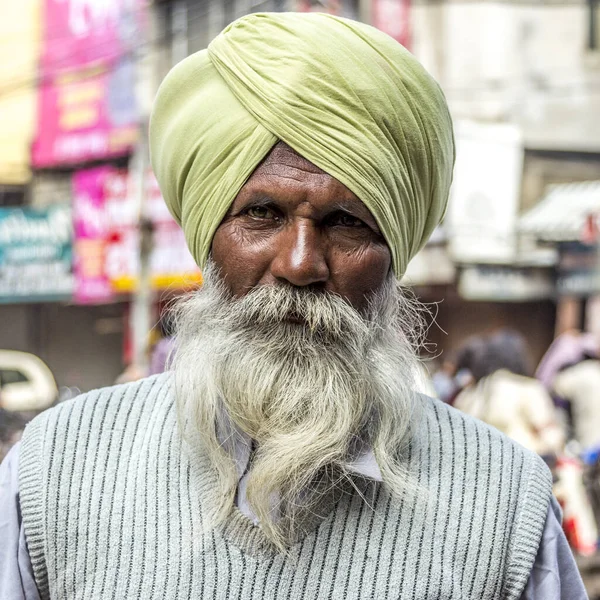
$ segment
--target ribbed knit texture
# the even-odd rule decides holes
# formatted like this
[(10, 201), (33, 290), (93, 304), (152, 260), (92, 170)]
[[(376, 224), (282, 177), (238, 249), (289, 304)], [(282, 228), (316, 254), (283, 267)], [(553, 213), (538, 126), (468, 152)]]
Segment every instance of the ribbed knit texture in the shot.
[(519, 599), (526, 584), (539, 545), (551, 494), (551, 476), (541, 461), (494, 430), (434, 400), (423, 397), (423, 419), (405, 454), (421, 491), (394, 499), (381, 484), (370, 483), (365, 493), (369, 506), (358, 493), (343, 493), (329, 510), (329, 514), (292, 548), (289, 558), (274, 553), (261, 532), (236, 509), (224, 526), (206, 532), (202, 520), (214, 481), (214, 474), (202, 460), (188, 461), (177, 431), (171, 377), (167, 373), (132, 384), (92, 392), (42, 414), (27, 427), (22, 443), (20, 466), (21, 507), (29, 551), (42, 599), (184, 599), (213, 600), (286, 598), (325, 599)]

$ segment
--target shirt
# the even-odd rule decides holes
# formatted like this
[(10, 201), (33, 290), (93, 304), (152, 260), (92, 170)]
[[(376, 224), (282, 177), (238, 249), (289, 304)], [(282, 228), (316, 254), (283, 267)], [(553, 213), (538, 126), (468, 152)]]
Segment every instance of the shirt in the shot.
[(600, 445), (600, 406), (598, 401), (600, 385), (600, 360), (586, 360), (564, 370), (559, 373), (554, 380), (553, 389), (556, 394), (570, 402), (573, 419), (575, 437), (586, 450)]
[[(0, 598), (14, 600), (40, 600), (33, 573), (20, 512), (18, 476), (19, 443), (12, 448), (0, 467), (0, 563)], [(571, 552), (561, 526), (561, 510), (554, 498), (549, 508), (545, 526), (537, 556), (522, 600), (584, 600), (588, 598)], [(238, 438), (235, 451), (238, 472), (240, 477), (236, 502), (241, 511), (249, 518), (257, 522), (246, 500), (247, 467), (250, 456), (250, 444), (243, 438)], [(350, 465), (351, 470), (381, 482), (381, 474), (372, 451), (367, 451)]]
[(550, 396), (541, 383), (534, 379), (514, 374), (506, 370), (499, 370), (462, 391), (455, 400), (454, 407), (491, 425), (531, 451), (540, 455), (560, 453), (564, 445), (565, 437), (557, 419), (556, 410)]

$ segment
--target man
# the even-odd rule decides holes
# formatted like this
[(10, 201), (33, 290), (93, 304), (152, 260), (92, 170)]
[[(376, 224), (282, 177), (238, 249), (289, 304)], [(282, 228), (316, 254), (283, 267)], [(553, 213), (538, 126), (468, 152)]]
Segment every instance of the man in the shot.
[(325, 15), (256, 14), (232, 23), (208, 48), (177, 65), (159, 90), (151, 122), (151, 159), (167, 204), (184, 229), (188, 244), (205, 275), (205, 286), (177, 309), (175, 372), (92, 393), (42, 415), (26, 431), (20, 448), (19, 483), (12, 485), (12, 553), (5, 553), (2, 580), (33, 581), (42, 598), (547, 598), (586, 597), (555, 515), (549, 474), (539, 459), (490, 428), (412, 390), (418, 365), (412, 346), (414, 309), (399, 291), (397, 280), (444, 214), (454, 157), (451, 122), (441, 90), (413, 57), (392, 39), (364, 25)]

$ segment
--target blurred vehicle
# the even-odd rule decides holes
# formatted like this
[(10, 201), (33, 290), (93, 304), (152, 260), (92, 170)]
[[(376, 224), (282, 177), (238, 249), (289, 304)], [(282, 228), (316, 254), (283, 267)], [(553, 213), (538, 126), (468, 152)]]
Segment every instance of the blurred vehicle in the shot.
[(43, 361), (36, 356), (28, 353), (10, 350), (0, 350), (0, 407), (7, 411), (39, 411), (49, 407), (57, 400), (58, 394), (57, 386), (51, 371)]

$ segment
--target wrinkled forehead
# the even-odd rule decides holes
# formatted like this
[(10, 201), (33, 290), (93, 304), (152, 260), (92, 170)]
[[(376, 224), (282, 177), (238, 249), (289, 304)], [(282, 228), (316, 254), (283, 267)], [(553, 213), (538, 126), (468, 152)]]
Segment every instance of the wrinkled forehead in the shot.
[(326, 192), (329, 204), (352, 204), (364, 214), (368, 214), (375, 221), (371, 212), (363, 201), (345, 185), (296, 151), (284, 142), (278, 141), (255, 169), (240, 191), (241, 196), (251, 188), (258, 188), (262, 190), (272, 188), (283, 189), (291, 194), (297, 189), (309, 190), (317, 192)]
[(307, 159), (284, 142), (278, 141), (273, 147), (255, 169), (248, 180), (249, 183), (257, 179), (268, 180), (269, 178), (276, 177), (288, 178), (291, 184), (296, 181), (304, 179), (311, 176), (327, 176), (327, 173)]

